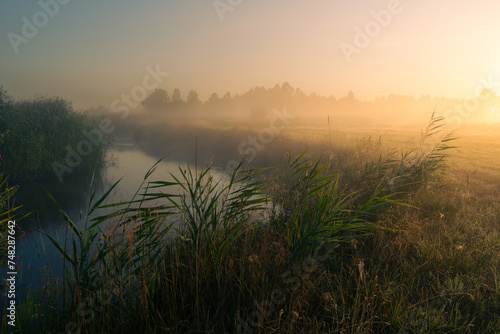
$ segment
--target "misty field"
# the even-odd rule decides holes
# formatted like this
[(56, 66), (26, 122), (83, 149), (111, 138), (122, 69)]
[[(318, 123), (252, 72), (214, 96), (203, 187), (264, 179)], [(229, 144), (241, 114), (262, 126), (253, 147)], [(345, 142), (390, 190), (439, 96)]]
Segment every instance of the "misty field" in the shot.
[[(62, 279), (51, 278), (43, 289), (29, 294), (19, 304), (17, 333), (193, 333), (197, 332), (218, 333), (494, 333), (500, 329), (500, 259), (499, 251), (500, 192), (500, 136), (485, 129), (462, 129), (447, 136), (442, 119), (435, 117), (423, 132), (402, 129), (396, 130), (296, 129), (282, 133), (276, 140), (297, 150), (288, 152), (271, 145), (264, 150), (275, 167), (267, 169), (245, 168), (244, 161), (229, 171), (229, 183), (221, 183), (212, 177), (210, 166), (181, 170), (181, 179), (154, 180), (154, 166), (145, 177), (143, 187), (129, 200), (114, 205), (110, 200), (113, 188), (100, 199), (89, 198), (89, 212), (102, 212), (80, 232), (69, 216), (66, 242), (58, 245), (67, 275)], [(171, 234), (174, 222), (183, 224), (184, 229)]]
[(74, 1), (64, 0), (0, 1), (0, 166), (0, 272), (1, 334), (242, 333), (398, 334), (429, 333), (500, 334), (500, 3), (493, 1), (254, 1), (232, 0), (192, 1)]

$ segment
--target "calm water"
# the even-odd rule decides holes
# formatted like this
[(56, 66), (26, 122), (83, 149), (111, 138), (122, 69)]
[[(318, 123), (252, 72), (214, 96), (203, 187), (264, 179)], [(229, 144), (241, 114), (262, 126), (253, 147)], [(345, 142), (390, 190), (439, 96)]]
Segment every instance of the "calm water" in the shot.
[[(39, 286), (46, 283), (48, 271), (57, 277), (62, 277), (63, 272), (61, 255), (42, 231), (49, 234), (63, 245), (67, 229), (67, 224), (50, 198), (45, 191), (49, 192), (79, 228), (83, 228), (86, 220), (89, 189), (91, 177), (87, 176), (66, 176), (63, 182), (56, 181), (31, 183), (22, 185), (16, 197), (18, 205), (22, 203), (24, 211), (34, 211), (29, 217), (19, 222), (21, 229), (27, 233), (25, 237), (18, 239), (16, 248), (19, 258), (18, 262), (23, 266), (18, 270), (18, 282), (23, 286)], [(104, 194), (118, 179), (123, 178), (110, 197), (110, 201), (120, 201), (130, 199), (139, 187), (146, 173), (159, 159), (148, 155), (140, 150), (134, 143), (121, 140), (108, 152), (108, 159), (114, 162), (102, 170), (96, 180), (91, 192), (95, 192), (94, 200)], [(187, 164), (183, 162), (163, 160), (158, 166), (149, 180), (172, 180), (171, 173), (177, 177), (181, 176), (178, 167), (185, 168)], [(220, 179), (227, 179), (227, 174), (221, 171), (215, 173), (214, 177)]]

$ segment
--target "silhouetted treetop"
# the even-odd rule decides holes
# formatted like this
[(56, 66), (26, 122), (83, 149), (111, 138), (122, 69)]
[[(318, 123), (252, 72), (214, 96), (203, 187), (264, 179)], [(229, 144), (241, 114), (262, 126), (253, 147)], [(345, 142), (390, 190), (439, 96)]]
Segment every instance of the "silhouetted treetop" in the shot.
[(212, 104), (214, 104), (220, 101), (219, 97), (218, 97), (217, 93), (213, 92), (215, 93), (212, 93), (210, 97), (207, 101), (207, 103)]
[(201, 104), (201, 102), (196, 91), (194, 90), (190, 90), (187, 97), (187, 103), (190, 104)]
[(183, 102), (182, 98), (181, 97), (180, 89), (176, 88), (175, 88), (173, 93), (172, 96), (172, 102), (178, 104)]
[(160, 89), (156, 89), (145, 99), (141, 102), (142, 105), (146, 110), (151, 111), (157, 111), (162, 110), (166, 108), (170, 102), (170, 98), (166, 90)]

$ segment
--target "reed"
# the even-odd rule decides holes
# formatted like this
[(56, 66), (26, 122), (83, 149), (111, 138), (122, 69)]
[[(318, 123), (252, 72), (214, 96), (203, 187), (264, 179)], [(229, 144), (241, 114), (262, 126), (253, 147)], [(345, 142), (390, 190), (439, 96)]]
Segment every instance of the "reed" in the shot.
[[(32, 99), (16, 101), (9, 97), (4, 89), (0, 86), (0, 133), (3, 137), (3, 144), (0, 148), (0, 153), (4, 160), (0, 167), (0, 172), (10, 175), (11, 181), (19, 183), (24, 181), (51, 178), (55, 178), (56, 174), (52, 163), (63, 163), (68, 154), (67, 146), (77, 151), (79, 142), (89, 139), (83, 134), (97, 128), (97, 121), (75, 111), (69, 102), (60, 98), (37, 97)], [(110, 138), (104, 134), (103, 139), (100, 143), (93, 146), (88, 155), (84, 156), (81, 163), (70, 169), (74, 172), (92, 171), (95, 164), (103, 162), (104, 153), (110, 144)]]
[[(93, 201), (89, 198), (89, 215), (104, 210), (109, 211), (88, 221), (81, 232), (60, 206), (54, 201), (68, 223), (70, 233), (69, 250), (50, 236), (47, 236), (65, 258), (64, 316), (59, 319), (78, 324), (78, 328), (90, 332), (103, 326), (111, 326), (109, 320), (117, 317), (126, 321), (121, 330), (130, 331), (137, 326), (127, 320), (142, 307), (149, 311), (140, 313), (139, 323), (151, 329), (161, 326), (174, 327), (181, 331), (190, 328), (205, 330), (214, 323), (229, 330), (234, 327), (234, 320), (244, 312), (251, 313), (252, 300), (258, 296), (267, 296), (270, 286), (263, 288), (266, 278), (272, 278), (275, 286), (285, 288), (280, 278), (284, 272), (325, 245), (352, 239), (380, 227), (362, 217), (372, 209), (390, 201), (388, 196), (379, 196), (378, 192), (356, 210), (348, 209), (351, 204), (338, 190), (335, 176), (323, 174), (328, 164), (321, 165), (319, 160), (312, 162), (303, 153), (295, 159), (289, 159), (286, 173), (292, 177), (283, 184), (288, 189), (278, 194), (271, 193), (262, 169), (243, 170), (241, 161), (228, 177), (227, 181), (213, 179), (210, 166), (194, 176), (190, 167), (185, 170), (180, 168), (180, 179), (171, 174), (173, 181), (148, 181), (157, 165), (146, 174), (141, 187), (130, 200), (110, 204), (106, 201), (119, 181), (100, 198)], [(81, 310), (86, 301), (110, 292), (112, 302), (108, 305), (99, 305), (100, 313), (94, 312), (91, 323)], [(273, 258), (265, 258), (270, 243), (282, 260), (272, 265)], [(177, 228), (176, 234), (169, 233), (175, 221)], [(280, 203), (279, 207), (266, 205), (271, 202)], [(111, 220), (113, 227), (104, 230)], [(264, 272), (255, 272), (257, 266)], [(165, 316), (155, 317), (166, 312)]]
[[(417, 148), (398, 154), (373, 151), (374, 142), (366, 143), (340, 168), (334, 159), (290, 153), (285, 168), (244, 170), (242, 161), (224, 180), (215, 179), (211, 165), (195, 174), (189, 166), (179, 170), (180, 177), (171, 176), (171, 180), (151, 181), (156, 164), (146, 173), (141, 186), (131, 199), (113, 203), (110, 198), (118, 183), (100, 198), (95, 199), (89, 187), (88, 212), (96, 214), (80, 232), (60, 207), (68, 223), (68, 248), (51, 238), (66, 260), (65, 296), (52, 292), (51, 296), (64, 300), (63, 306), (54, 313), (49, 303), (36, 304), (36, 313), (45, 315), (34, 321), (25, 320), (22, 333), (56, 331), (88, 333), (185, 333), (189, 332), (228, 333), (320, 332), (339, 333), (427, 333), (450, 332), (473, 333), (495, 332), (499, 329), (500, 281), (498, 246), (498, 216), (492, 203), (468, 203), (459, 189), (450, 188), (446, 164), (453, 136), (440, 133), (442, 119), (433, 117)], [(349, 163), (364, 161), (354, 171)]]
[[(15, 194), (19, 187), (17, 186), (9, 186), (8, 181), (8, 177), (4, 176), (4, 174), (0, 173), (0, 253), (6, 255), (8, 254), (7, 249), (8, 251), (8, 235), (13, 235), (9, 233), (9, 221), (15, 220), (16, 224), (21, 220), (31, 213), (27, 213), (21, 217), (17, 217), (16, 213), (22, 206), (16, 206), (14, 199)], [(19, 226), (16, 225), (14, 237), (18, 238), (24, 236), (24, 232), (20, 230)], [(0, 260), (0, 269), (3, 271), (7, 264), (7, 257), (3, 256)], [(0, 134), (0, 148), (3, 143), (3, 136)], [(0, 284), (0, 289), (4, 289), (5, 285), (3, 281)], [(3, 158), (0, 155), (0, 167), (3, 162)]]

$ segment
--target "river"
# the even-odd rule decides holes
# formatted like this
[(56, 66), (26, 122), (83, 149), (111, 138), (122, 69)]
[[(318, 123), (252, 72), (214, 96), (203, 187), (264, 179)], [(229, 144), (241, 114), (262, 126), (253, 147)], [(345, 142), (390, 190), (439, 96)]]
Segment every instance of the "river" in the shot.
[[(21, 296), (28, 286), (39, 287), (45, 285), (51, 277), (61, 278), (63, 274), (63, 262), (61, 254), (43, 233), (47, 233), (63, 245), (66, 238), (66, 233), (70, 234), (65, 220), (46, 192), (50, 193), (77, 226), (82, 229), (85, 223), (88, 209), (89, 187), (91, 180), (91, 175), (68, 175), (61, 183), (57, 180), (48, 182), (35, 182), (23, 184), (16, 195), (16, 205), (23, 205), (22, 212), (32, 212), (30, 216), (18, 222), (23, 232), (27, 233), (24, 237), (17, 239), (16, 249), (20, 268), (17, 275), (18, 283), (21, 287)], [(142, 182), (146, 173), (159, 159), (144, 153), (132, 140), (120, 139), (108, 152), (106, 160), (111, 162), (101, 169), (95, 180), (91, 193), (95, 191), (94, 200), (101, 197), (115, 182), (123, 178), (110, 196), (111, 201), (123, 201), (131, 198)], [(179, 166), (186, 169), (187, 163), (180, 161), (170, 161), (167, 156), (157, 167), (154, 173), (148, 180), (173, 180), (171, 174), (180, 177)], [(228, 177), (227, 173), (220, 169), (215, 169), (215, 177), (219, 179)]]

